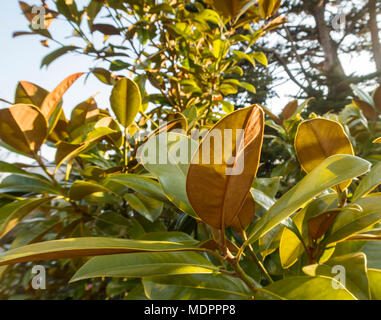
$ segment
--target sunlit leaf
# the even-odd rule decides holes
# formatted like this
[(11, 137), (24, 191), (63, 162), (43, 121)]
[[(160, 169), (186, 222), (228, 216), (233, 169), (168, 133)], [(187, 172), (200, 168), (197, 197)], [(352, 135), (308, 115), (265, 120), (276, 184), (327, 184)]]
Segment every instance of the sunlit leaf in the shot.
[(0, 112), (0, 137), (5, 143), (27, 155), (34, 157), (47, 137), (47, 121), (41, 112), (35, 107), (31, 105), (22, 104), (18, 104), (9, 108), (1, 109)]
[(249, 299), (252, 295), (247, 287), (240, 279), (221, 274), (210, 274), (204, 275), (200, 274), (198, 275), (181, 275), (175, 276), (147, 277), (143, 278), (143, 283), (146, 293), (149, 298), (154, 300), (158, 299), (163, 300), (181, 300), (185, 299), (193, 300), (206, 299), (235, 300)]
[(185, 245), (181, 243), (161, 241), (147, 241), (139, 240), (121, 239), (98, 237), (82, 237), (80, 238), (73, 238), (58, 240), (47, 241), (29, 245), (0, 253), (0, 265), (12, 264), (22, 262), (45, 260), (53, 260), (66, 258), (85, 257), (99, 255), (103, 255), (125, 253), (148, 252), (160, 252), (183, 251), (195, 251), (195, 246)]
[[(301, 166), (306, 173), (310, 172), (325, 159), (336, 154), (345, 154), (354, 155), (354, 151), (352, 145), (341, 124), (335, 121), (321, 118), (310, 119), (299, 124), (294, 143), (296, 153)], [(350, 184), (350, 180), (340, 185), (340, 189), (345, 189)]]
[(345, 275), (345, 285), (343, 282), (342, 285), (350, 292), (354, 295), (359, 299), (364, 300), (370, 299), (370, 291), (368, 281), (367, 269), (366, 262), (366, 258), (365, 254), (361, 252), (361, 253), (350, 254), (338, 257), (333, 258), (329, 260), (322, 264), (316, 264), (307, 266), (302, 269), (307, 275), (312, 276), (318, 276), (318, 275), (330, 277), (334, 276), (336, 273), (333, 272), (333, 267), (340, 266), (344, 268), (346, 272)]
[(253, 242), (277, 225), (282, 221), (322, 192), (346, 180), (362, 175), (369, 171), (371, 164), (367, 161), (357, 157), (349, 155), (334, 155), (325, 160), (313, 170), (295, 186), (281, 197), (271, 208), (258, 222), (253, 229), (249, 237), (248, 243)]
[[(258, 300), (357, 300), (352, 293), (351, 293), (336, 280), (328, 277), (318, 276), (316, 277), (299, 276), (285, 278), (258, 290), (258, 293), (254, 296)], [(333, 284), (339, 288), (340, 289), (334, 289)]]
[(75, 274), (71, 280), (71, 282), (89, 278), (100, 277), (135, 277), (158, 276), (189, 274), (209, 274), (219, 270), (205, 258), (198, 253), (190, 252), (146, 252), (144, 253), (118, 254), (118, 255), (101, 256), (93, 258), (83, 265)]
[(125, 78), (121, 78), (115, 85), (112, 91), (110, 99), (111, 107), (115, 114), (119, 122), (126, 128), (133, 122), (136, 116), (140, 109), (141, 105), (141, 98), (140, 91), (136, 83), (132, 80)]
[[(219, 121), (209, 132), (202, 142), (193, 158), (188, 171), (186, 185), (188, 198), (194, 210), (203, 221), (216, 228), (221, 229), (231, 225), (238, 214), (245, 200), (258, 169), (263, 137), (264, 123), (264, 114), (261, 108), (256, 105), (233, 112)], [(228, 131), (232, 136), (225, 135)]]
[(83, 73), (81, 72), (71, 75), (64, 80), (51, 92), (46, 96), (40, 108), (44, 116), (48, 119), (50, 118), (58, 104), (61, 100), (66, 91), (68, 90), (77, 79), (83, 75)]

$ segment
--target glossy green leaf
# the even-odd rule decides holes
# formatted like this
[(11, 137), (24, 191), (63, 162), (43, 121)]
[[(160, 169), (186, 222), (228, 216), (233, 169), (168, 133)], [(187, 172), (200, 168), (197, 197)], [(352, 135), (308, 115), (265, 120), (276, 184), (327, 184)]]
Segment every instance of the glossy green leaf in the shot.
[(381, 162), (378, 162), (376, 165), (372, 166), (371, 171), (362, 179), (360, 183), (356, 189), (352, 199), (352, 201), (355, 201), (365, 196), (378, 186), (381, 182)]
[(371, 295), (371, 299), (374, 300), (381, 300), (381, 270), (375, 269), (368, 269), (368, 276), (370, 289)]
[(161, 215), (163, 208), (163, 202), (157, 200), (149, 197), (142, 194), (138, 194), (126, 193), (123, 198), (128, 202), (129, 206), (150, 221), (153, 222)]
[(0, 191), (6, 193), (16, 192), (33, 193), (43, 193), (59, 195), (61, 194), (61, 190), (59, 186), (55, 186), (48, 180), (42, 177), (35, 175), (13, 174), (8, 176), (1, 181), (0, 186)]
[(331, 229), (330, 233), (328, 237), (325, 241), (326, 244), (342, 241), (354, 234), (364, 230), (369, 227), (373, 225), (381, 220), (381, 205), (380, 207), (381, 196), (370, 196), (359, 200), (354, 203), (359, 205), (362, 209), (361, 211), (353, 210), (345, 210), (340, 212), (333, 225)]
[[(186, 177), (191, 159), (192, 155), (197, 149), (198, 143), (194, 140), (180, 134), (170, 132), (166, 134), (163, 133), (150, 138), (139, 151), (138, 158), (148, 170), (158, 178), (163, 189), (169, 199), (180, 209), (193, 217), (197, 217), (189, 203), (186, 191)], [(181, 159), (177, 154), (181, 149)]]
[(28, 214), (39, 207), (46, 202), (51, 200), (51, 198), (40, 198), (36, 199), (32, 199), (16, 201), (5, 205), (0, 208), (0, 238), (4, 237), (7, 233), (11, 230)]
[(149, 252), (143, 253), (136, 253), (113, 255), (95, 257), (91, 259), (80, 268), (75, 274), (71, 280), (71, 282), (89, 278), (100, 277), (136, 277), (159, 276), (187, 274), (208, 274), (219, 269), (200, 254), (192, 252), (157, 252), (153, 253)]
[(164, 202), (168, 200), (162, 188), (158, 182), (146, 176), (128, 173), (129, 174), (117, 174), (109, 175), (103, 183), (106, 187), (110, 188), (115, 192), (122, 195), (130, 189), (131, 189), (144, 195)]
[[(330, 209), (337, 207), (337, 195), (335, 193), (323, 195), (315, 199), (309, 204), (294, 215), (293, 220), (301, 235), (305, 244), (308, 245), (309, 237), (308, 223), (309, 219), (318, 215)], [(279, 251), (282, 267), (286, 269), (293, 265), (305, 251), (302, 243), (298, 237), (289, 229), (284, 229), (280, 240)]]
[(252, 294), (246, 286), (240, 279), (217, 273), (218, 274), (196, 275), (162, 276), (163, 277), (149, 277), (143, 278), (143, 284), (148, 298), (154, 300), (202, 300), (206, 299), (231, 300), (238, 300), (249, 299)]
[(78, 238), (73, 238), (58, 240), (47, 241), (29, 245), (7, 251), (0, 253), (0, 265), (12, 264), (22, 262), (45, 260), (53, 260), (67, 258), (84, 257), (124, 253), (151, 252), (191, 251), (202, 251), (202, 249), (195, 249), (195, 247), (187, 244), (185, 245), (181, 243), (161, 241), (150, 241), (123, 239), (96, 237), (82, 237)]
[[(357, 300), (350, 292), (334, 279), (327, 277), (319, 276), (315, 277), (301, 276), (296, 276), (294, 277), (289, 277), (275, 282), (258, 290), (258, 292), (255, 296), (255, 299), (260, 300)], [(334, 289), (332, 283), (341, 288), (342, 289)]]
[(81, 200), (87, 196), (94, 193), (98, 192), (102, 192), (106, 193), (112, 191), (100, 185), (93, 182), (84, 181), (80, 181), (76, 180), (70, 188), (69, 195), (72, 200)]
[(322, 264), (315, 264), (304, 267), (303, 270), (308, 276), (315, 276), (319, 275), (323, 276), (332, 277), (336, 275), (333, 268), (337, 266), (343, 267), (345, 271), (345, 283), (341, 283), (351, 293), (361, 300), (366, 300), (370, 299), (370, 291), (369, 287), (365, 254), (361, 252), (361, 253), (350, 254), (333, 258)]
[(357, 157), (349, 155), (334, 155), (325, 160), (313, 170), (296, 185), (279, 199), (271, 208), (259, 221), (254, 228), (249, 236), (248, 243), (252, 243), (260, 237), (315, 197), (322, 192), (342, 182), (364, 174), (370, 170), (370, 162)]

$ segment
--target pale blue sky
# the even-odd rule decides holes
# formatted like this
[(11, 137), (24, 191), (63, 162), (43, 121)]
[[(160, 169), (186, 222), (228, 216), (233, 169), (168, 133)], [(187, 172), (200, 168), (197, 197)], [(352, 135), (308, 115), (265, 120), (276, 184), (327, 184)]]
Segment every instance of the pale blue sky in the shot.
[[(15, 31), (28, 31), (28, 22), (22, 14), (17, 0), (2, 0), (0, 16), (0, 97), (8, 100), (12, 102), (14, 99), (14, 93), (18, 81), (23, 80), (32, 82), (51, 91), (61, 81), (71, 74), (82, 71), (88, 71), (90, 67), (94, 67), (94, 60), (83, 55), (67, 55), (60, 58), (51, 64), (48, 68), (40, 69), (40, 65), (42, 58), (57, 47), (52, 43), (51, 48), (43, 47), (38, 41), (42, 38), (38, 36), (21, 36), (13, 39), (11, 34)], [(66, 115), (69, 116), (72, 108), (77, 104), (98, 92), (101, 92), (96, 98), (100, 107), (104, 108), (108, 107), (108, 99), (111, 88), (101, 83), (93, 77), (89, 77), (85, 85), (83, 77), (74, 84), (67, 93), (64, 98), (64, 107)], [(70, 34), (70, 29), (61, 21), (54, 21), (51, 27), (53, 34), (64, 35)], [(5, 107), (6, 103), (0, 102), (0, 107)]]

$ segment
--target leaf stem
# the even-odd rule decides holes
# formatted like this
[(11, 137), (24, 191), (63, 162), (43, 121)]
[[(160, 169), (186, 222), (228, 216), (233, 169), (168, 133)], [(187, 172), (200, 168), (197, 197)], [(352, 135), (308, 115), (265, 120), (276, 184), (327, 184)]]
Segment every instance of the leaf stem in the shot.
[[(251, 245), (249, 244), (247, 247), (250, 255), (255, 264), (256, 264), (264, 275), (267, 280), (271, 283), (273, 283), (274, 282), (270, 275), (262, 263), (258, 258), (255, 253)], [(244, 241), (247, 241), (247, 236), (245, 231), (242, 232), (242, 233)]]
[(125, 171), (127, 171), (128, 161), (128, 128), (125, 128), (124, 131), (124, 163)]
[(243, 281), (255, 295), (258, 289), (255, 285), (252, 280), (245, 272), (241, 267), (239, 264), (239, 260), (234, 257), (228, 257), (227, 259), (228, 261), (234, 269), (239, 278)]
[(60, 186), (60, 185), (56, 179), (55, 179), (54, 175), (50, 173), (40, 156), (37, 154), (35, 154), (35, 159), (39, 165), (43, 170), (46, 174), (52, 181), (55, 185)]

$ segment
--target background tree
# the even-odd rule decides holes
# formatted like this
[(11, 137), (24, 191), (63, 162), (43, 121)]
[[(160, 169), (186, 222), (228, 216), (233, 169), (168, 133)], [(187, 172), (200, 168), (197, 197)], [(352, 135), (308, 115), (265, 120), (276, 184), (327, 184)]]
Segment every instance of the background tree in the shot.
[[(310, 103), (310, 109), (321, 114), (331, 110), (335, 111), (339, 110), (349, 102), (348, 98), (352, 93), (350, 84), (359, 84), (363, 86), (374, 86), (380, 74), (380, 54), (379, 28), (377, 23), (381, 10), (381, 3), (376, 1), (339, 1), (317, 0), (310, 1), (291, 0), (283, 2), (278, 14), (286, 14), (289, 22), (278, 29), (271, 36), (261, 39), (258, 43), (258, 47), (268, 54), (270, 65), (274, 64), (278, 70), (282, 70), (283, 77), (278, 77), (277, 83), (290, 79), (300, 91), (292, 97), (304, 99), (308, 97), (313, 97), (316, 99)], [(365, 75), (347, 74), (341, 60), (344, 55), (352, 57), (367, 56), (375, 61), (374, 72)], [(344, 22), (345, 18), (345, 26), (340, 24)]]

